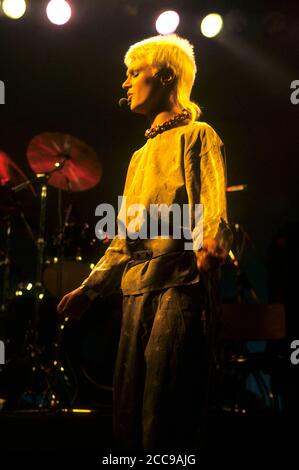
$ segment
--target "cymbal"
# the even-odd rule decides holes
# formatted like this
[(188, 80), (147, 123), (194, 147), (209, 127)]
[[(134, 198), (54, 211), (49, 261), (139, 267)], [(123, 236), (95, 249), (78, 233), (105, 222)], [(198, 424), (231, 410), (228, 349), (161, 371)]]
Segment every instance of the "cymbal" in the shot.
[(6, 186), (13, 187), (18, 185), (28, 180), (26, 176), (22, 171), (4, 151), (0, 150), (0, 186)]
[(49, 173), (55, 170), (55, 164), (59, 163), (63, 164), (60, 169), (52, 173), (48, 180), (48, 184), (55, 187), (63, 190), (82, 191), (92, 188), (100, 181), (102, 174), (102, 167), (95, 151), (84, 142), (70, 135), (61, 133), (45, 132), (34, 137), (29, 144), (27, 151), (27, 158), (30, 166), (35, 173)]
[[(0, 212), (1, 214), (5, 213), (9, 214), (18, 210), (18, 206), (17, 201), (15, 195), (18, 186), (22, 186), (23, 183), (27, 182), (22, 189), (28, 188), (33, 195), (36, 196), (35, 190), (31, 183), (23, 172), (13, 160), (2, 150), (0, 150)], [(21, 188), (18, 189), (20, 192)]]

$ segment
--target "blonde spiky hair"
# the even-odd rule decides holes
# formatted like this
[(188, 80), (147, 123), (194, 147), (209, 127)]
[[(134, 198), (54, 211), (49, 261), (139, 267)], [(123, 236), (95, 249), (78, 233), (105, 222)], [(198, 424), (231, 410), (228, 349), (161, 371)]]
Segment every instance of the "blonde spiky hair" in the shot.
[(189, 41), (174, 34), (168, 35), (160, 35), (148, 38), (134, 44), (130, 47), (125, 55), (124, 61), (126, 66), (129, 67), (132, 61), (145, 57), (149, 64), (160, 69), (170, 67), (174, 70), (176, 77), (176, 95), (179, 105), (190, 112), (194, 121), (200, 116), (201, 112), (199, 106), (190, 100), (190, 97), (197, 70), (194, 54), (194, 50), (193, 46)]

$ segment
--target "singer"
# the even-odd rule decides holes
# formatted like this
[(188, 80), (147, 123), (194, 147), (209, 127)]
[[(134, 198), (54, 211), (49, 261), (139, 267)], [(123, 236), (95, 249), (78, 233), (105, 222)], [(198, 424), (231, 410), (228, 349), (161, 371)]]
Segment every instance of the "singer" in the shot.
[[(122, 86), (127, 93), (127, 104), (132, 112), (146, 116), (149, 124), (145, 134), (146, 143), (133, 154), (129, 165), (124, 191), (128, 205), (141, 204), (147, 209), (152, 204), (190, 204), (191, 209), (196, 203), (203, 204), (204, 211), (202, 249), (195, 251), (185, 251), (183, 240), (158, 237), (151, 239), (120, 239), (116, 236), (87, 279), (75, 290), (63, 297), (57, 309), (61, 314), (80, 317), (95, 297), (108, 295), (121, 289), (123, 296), (123, 314), (121, 334), (114, 378), (114, 428), (117, 447), (124, 449), (163, 449), (176, 450), (196, 448), (202, 444), (200, 432), (207, 401), (209, 362), (213, 352), (215, 326), (219, 307), (217, 289), (220, 266), (226, 258), (229, 244), (221, 234), (226, 223), (225, 174), (221, 151), (222, 141), (210, 125), (196, 120), (200, 115), (200, 108), (190, 98), (196, 74), (196, 66), (193, 47), (187, 40), (173, 34), (148, 38), (131, 46), (125, 55), (126, 79)], [(202, 236), (196, 229), (191, 211), (192, 237)], [(126, 226), (130, 220), (120, 212), (119, 217)], [(126, 103), (122, 98), (120, 105)]]

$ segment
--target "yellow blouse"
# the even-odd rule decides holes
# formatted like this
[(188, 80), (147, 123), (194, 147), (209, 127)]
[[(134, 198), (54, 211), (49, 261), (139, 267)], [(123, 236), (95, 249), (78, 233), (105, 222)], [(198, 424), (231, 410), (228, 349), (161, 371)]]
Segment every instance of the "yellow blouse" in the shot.
[[(203, 238), (216, 238), (221, 218), (226, 221), (226, 187), (224, 166), (221, 150), (223, 143), (212, 127), (203, 122), (194, 122), (168, 130), (147, 141), (145, 145), (134, 153), (129, 165), (124, 192), (127, 208), (132, 204), (142, 204), (149, 213), (150, 204), (189, 204), (193, 207), (200, 202), (203, 206)], [(127, 241), (116, 236), (112, 241), (105, 254), (99, 261), (81, 287), (92, 299), (98, 295), (105, 295), (122, 290), (124, 295), (132, 295), (168, 287), (194, 283), (200, 281), (193, 251), (185, 251), (169, 253), (139, 262), (133, 261)], [(191, 215), (191, 228), (194, 229), (194, 222)], [(123, 219), (126, 225), (129, 218)]]

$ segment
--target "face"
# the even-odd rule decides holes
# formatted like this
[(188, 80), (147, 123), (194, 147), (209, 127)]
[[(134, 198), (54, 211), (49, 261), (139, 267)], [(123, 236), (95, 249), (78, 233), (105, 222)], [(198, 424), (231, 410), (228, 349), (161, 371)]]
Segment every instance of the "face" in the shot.
[(158, 110), (165, 95), (165, 91), (159, 78), (154, 76), (158, 70), (147, 63), (145, 59), (139, 59), (132, 62), (128, 68), (127, 73), (127, 78), (122, 86), (127, 92), (129, 102), (131, 110), (134, 112), (146, 115), (153, 115), (157, 109)]

